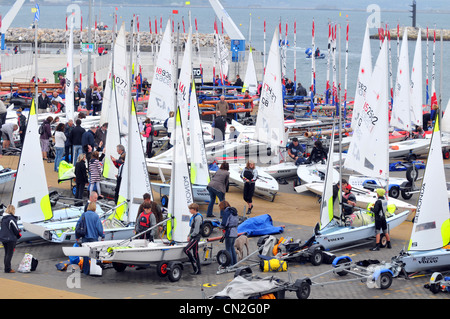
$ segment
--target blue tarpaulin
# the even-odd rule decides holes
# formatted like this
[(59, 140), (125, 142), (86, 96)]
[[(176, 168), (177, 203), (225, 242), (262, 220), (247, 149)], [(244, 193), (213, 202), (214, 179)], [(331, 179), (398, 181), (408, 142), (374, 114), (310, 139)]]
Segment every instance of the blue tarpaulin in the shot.
[[(407, 169), (407, 167), (403, 162), (399, 161), (397, 162), (391, 163), (389, 166), (389, 171), (406, 171)], [(425, 163), (422, 161), (412, 161), (411, 164), (415, 164), (415, 167), (418, 169), (425, 169)]]
[(273, 226), (271, 215), (265, 214), (265, 215), (257, 216), (250, 218), (246, 220), (238, 226), (238, 233), (245, 233), (248, 237), (274, 234), (278, 234), (284, 231), (284, 227), (279, 227)]

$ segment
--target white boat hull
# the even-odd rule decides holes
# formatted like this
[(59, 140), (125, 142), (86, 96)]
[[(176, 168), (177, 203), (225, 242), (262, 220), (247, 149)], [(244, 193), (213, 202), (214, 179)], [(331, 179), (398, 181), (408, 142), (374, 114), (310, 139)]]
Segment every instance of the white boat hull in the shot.
[(267, 166), (263, 166), (259, 167), (259, 170), (264, 172), (269, 175), (270, 175), (274, 178), (287, 178), (295, 176), (297, 171), (297, 167), (294, 162), (285, 162), (281, 163)]
[[(369, 204), (375, 203), (377, 197), (376, 193), (368, 190), (354, 187), (353, 186), (352, 191), (355, 195), (357, 201), (356, 206), (361, 208), (366, 209)], [(406, 202), (393, 198), (388, 197), (388, 204), (392, 204), (396, 205), (396, 213), (400, 213), (406, 210), (410, 212), (415, 212), (416, 206), (410, 204)], [(296, 190), (299, 191), (298, 189), (304, 190), (305, 189), (310, 191), (318, 195), (322, 195), (324, 184), (322, 183), (310, 183), (296, 187)]]
[[(324, 181), (327, 169), (327, 165), (325, 164), (316, 163), (316, 164), (299, 165), (297, 169), (297, 175), (302, 183), (308, 183), (306, 184), (315, 183), (319, 183), (317, 182), (323, 183)], [(333, 168), (333, 180), (339, 180), (339, 172)]]
[(448, 270), (450, 266), (450, 250), (442, 248), (429, 251), (410, 251), (405, 255), (399, 257), (399, 260), (404, 263), (404, 270), (408, 273), (423, 271), (433, 271), (437, 270), (444, 269)]
[[(355, 227), (347, 226), (331, 225), (333, 222), (320, 231), (320, 234), (316, 234), (315, 238), (318, 243), (324, 246), (325, 249), (333, 249), (340, 247), (347, 246), (359, 241), (373, 237), (376, 235), (375, 230), (375, 224), (373, 223), (365, 226)], [(409, 214), (409, 211), (404, 211), (386, 219), (389, 231), (398, 226), (405, 221)]]
[[(192, 185), (192, 187), (194, 202), (201, 204), (208, 204), (210, 200), (210, 196), (206, 185)], [(154, 183), (153, 181), (152, 185), (152, 189), (160, 194), (161, 197), (165, 195), (168, 196), (170, 195), (170, 184), (158, 183)]]
[(389, 157), (392, 158), (405, 157), (411, 154), (418, 156), (419, 155), (427, 154), (430, 143), (430, 140), (426, 139), (414, 139), (412, 140), (407, 140), (389, 144)]
[[(265, 172), (260, 167), (256, 167), (258, 174), (258, 178), (255, 183), (255, 194), (266, 197), (269, 197), (272, 201), (279, 190), (279, 185), (275, 178)], [(245, 164), (229, 164), (229, 173), (230, 171), (229, 181), (237, 186), (237, 187), (242, 188), (244, 187), (244, 183), (240, 175), (244, 168), (245, 168)]]
[[(89, 257), (102, 261), (114, 262), (132, 265), (142, 265), (164, 261), (182, 261), (189, 260), (183, 250), (189, 242), (179, 243), (172, 245), (159, 239), (153, 242), (143, 239), (135, 239), (130, 242), (126, 243), (127, 247), (119, 246), (122, 242), (118, 240), (110, 241), (105, 241), (89, 243), (83, 243), (81, 247), (63, 247), (63, 251), (66, 256), (85, 256), (89, 253)], [(206, 244), (205, 242), (199, 242), (199, 248)]]

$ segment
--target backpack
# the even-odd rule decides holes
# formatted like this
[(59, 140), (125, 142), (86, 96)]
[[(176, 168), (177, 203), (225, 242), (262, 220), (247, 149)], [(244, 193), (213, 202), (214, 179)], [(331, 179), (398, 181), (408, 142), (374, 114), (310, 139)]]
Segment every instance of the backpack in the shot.
[(44, 124), (43, 122), (40, 126), (38, 131), (40, 135), (44, 134)]
[(75, 234), (76, 238), (82, 238), (86, 236), (87, 234), (87, 227), (85, 219), (85, 217), (84, 212), (80, 221), (77, 225), (75, 230)]

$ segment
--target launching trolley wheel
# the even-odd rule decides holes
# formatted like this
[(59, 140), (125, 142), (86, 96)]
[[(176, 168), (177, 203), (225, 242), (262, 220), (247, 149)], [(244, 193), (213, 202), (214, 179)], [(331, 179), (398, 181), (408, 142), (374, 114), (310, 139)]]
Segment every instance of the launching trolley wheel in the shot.
[(387, 289), (391, 286), (393, 279), (392, 274), (389, 272), (383, 272), (382, 274), (381, 272), (379, 279), (380, 289)]
[(171, 282), (175, 282), (180, 280), (182, 275), (182, 269), (181, 265), (177, 263), (174, 263), (169, 266), (168, 275), (168, 277)]
[(166, 277), (167, 276), (169, 272), (168, 271), (168, 263), (163, 261), (162, 261), (160, 262), (159, 262), (156, 269), (158, 276), (162, 277)]

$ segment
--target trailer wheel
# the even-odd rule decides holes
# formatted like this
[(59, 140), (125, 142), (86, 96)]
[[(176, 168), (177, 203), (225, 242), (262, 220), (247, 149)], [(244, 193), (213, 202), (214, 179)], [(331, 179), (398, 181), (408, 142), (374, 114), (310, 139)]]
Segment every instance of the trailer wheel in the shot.
[(418, 177), (419, 173), (417, 168), (413, 165), (407, 168), (406, 175), (407, 180), (410, 182), (416, 181)]
[[(351, 261), (347, 258), (343, 258), (337, 261), (336, 265), (344, 264), (349, 262)], [(345, 270), (337, 272), (337, 275), (342, 276), (344, 276), (348, 274), (347, 270)], [(348, 269), (351, 267), (346, 268)]]
[(213, 231), (213, 227), (211, 222), (209, 221), (204, 221), (201, 227), (201, 233), (203, 237), (209, 237)]
[(403, 199), (408, 200), (414, 195), (409, 193), (410, 189), (411, 191), (412, 184), (409, 180), (405, 185), (404, 188), (406, 188), (401, 190), (401, 194), (403, 198)]
[(118, 272), (124, 272), (127, 267), (127, 265), (122, 263), (113, 262), (112, 265), (114, 269)]
[(168, 266), (167, 262), (162, 261), (158, 263), (156, 270), (159, 277), (166, 277), (168, 274)]
[(388, 289), (391, 285), (393, 280), (392, 275), (390, 272), (383, 272), (385, 273), (381, 273), (379, 279), (380, 289)]
[(168, 207), (168, 204), (169, 200), (167, 195), (163, 195), (161, 198), (161, 205), (166, 208)]
[(380, 246), (381, 248), (385, 248), (387, 244), (387, 239), (385, 234), (383, 233), (381, 233), (380, 236)]
[(388, 193), (391, 198), (395, 198), (395, 199), (399, 197), (400, 193), (400, 190), (398, 186), (393, 186), (389, 189), (389, 193)]
[(310, 262), (313, 264), (311, 265), (317, 266), (321, 265), (323, 260), (323, 254), (321, 249), (317, 248), (316, 250), (315, 248), (310, 257)]
[(311, 290), (311, 286), (307, 281), (303, 281), (300, 285), (296, 291), (296, 295), (298, 299), (306, 299), (309, 297)]
[(229, 252), (225, 250), (220, 250), (217, 254), (216, 258), (220, 266), (225, 267), (229, 266), (231, 262), (231, 256)]
[(435, 294), (439, 293), (441, 290), (441, 288), (440, 281), (444, 279), (442, 274), (440, 273), (433, 273), (432, 277), (432, 281), (429, 288), (432, 293)]
[(445, 150), (444, 152), (443, 150), (443, 158), (445, 159), (449, 159), (450, 157), (450, 151), (449, 150)]
[(182, 275), (182, 270), (180, 265), (178, 264), (172, 264), (168, 272), (168, 277), (171, 282), (174, 282), (179, 281)]

